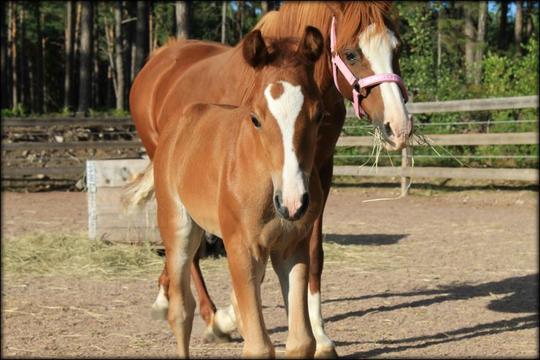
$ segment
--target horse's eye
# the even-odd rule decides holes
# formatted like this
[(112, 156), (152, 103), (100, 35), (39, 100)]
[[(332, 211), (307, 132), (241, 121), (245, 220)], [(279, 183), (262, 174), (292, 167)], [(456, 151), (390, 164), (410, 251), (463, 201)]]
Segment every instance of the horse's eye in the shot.
[(254, 114), (251, 114), (251, 120), (254, 125), (256, 128), (260, 128), (261, 127), (261, 123), (260, 122)]
[(355, 53), (350, 51), (346, 51), (348, 52), (345, 52), (345, 54), (347, 61), (352, 61), (356, 60), (357, 57)]
[(315, 119), (317, 124), (320, 124), (325, 115), (323, 112), (319, 112), (316, 116)]

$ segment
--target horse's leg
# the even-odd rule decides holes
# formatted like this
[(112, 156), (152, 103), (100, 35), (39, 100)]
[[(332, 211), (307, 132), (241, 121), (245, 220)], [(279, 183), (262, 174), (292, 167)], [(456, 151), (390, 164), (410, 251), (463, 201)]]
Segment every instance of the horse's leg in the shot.
[(201, 316), (207, 325), (204, 334), (204, 340), (207, 342), (227, 342), (231, 340), (229, 335), (235, 328), (235, 324), (234, 320), (230, 320), (229, 311), (226, 309), (220, 309), (216, 313), (216, 307), (210, 297), (199, 265), (199, 254), (198, 250), (191, 266), (191, 275), (198, 295), (199, 305), (199, 309)]
[(324, 257), (322, 242), (322, 225), (324, 208), (330, 189), (333, 170), (333, 161), (330, 159), (326, 165), (322, 167), (319, 171), (320, 178), (323, 191), (323, 209), (320, 215), (315, 221), (312, 231), (309, 245), (310, 259), (308, 300), (309, 316), (313, 333), (317, 342), (315, 357), (320, 358), (337, 357), (334, 344), (326, 334), (324, 330), (323, 321), (321, 310), (321, 303), (320, 288)]
[(296, 249), (288, 258), (284, 259), (282, 253), (271, 253), (272, 264), (279, 278), (283, 296), (288, 315), (288, 335), (286, 343), (286, 357), (305, 358), (311, 358), (314, 356), (316, 343), (310, 325), (307, 304), (307, 289), (309, 260), (308, 245), (309, 238), (307, 238), (298, 245)]
[(152, 306), (152, 317), (161, 320), (165, 320), (167, 317), (169, 303), (168, 298), (169, 279), (167, 274), (166, 261), (164, 267), (158, 281), (159, 291), (156, 299)]
[(193, 322), (195, 307), (195, 300), (191, 291), (189, 267), (202, 239), (202, 229), (195, 224), (181, 203), (172, 199), (162, 198), (158, 206), (158, 222), (166, 253), (166, 273), (169, 279), (168, 295), (169, 301), (168, 322), (176, 338), (178, 355), (183, 358), (189, 356), (189, 343)]
[(271, 357), (275, 357), (275, 351), (267, 332), (265, 326), (262, 310), (261, 293), (260, 288), (266, 264), (267, 257), (263, 255), (257, 260), (252, 254), (249, 247), (244, 243), (244, 239), (240, 238), (233, 238), (225, 241), (235, 298), (236, 306), (241, 324), (242, 334), (244, 339), (244, 343), (242, 355), (248, 358)]

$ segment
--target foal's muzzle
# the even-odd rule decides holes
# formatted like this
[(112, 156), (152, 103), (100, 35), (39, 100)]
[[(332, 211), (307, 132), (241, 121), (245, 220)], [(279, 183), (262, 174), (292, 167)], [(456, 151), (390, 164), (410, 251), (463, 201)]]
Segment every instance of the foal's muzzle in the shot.
[(281, 191), (276, 191), (273, 198), (274, 205), (276, 210), (280, 216), (286, 220), (293, 221), (300, 219), (304, 215), (306, 211), (309, 206), (309, 195), (306, 191), (301, 197), (301, 201), (300, 205), (297, 209), (293, 209), (292, 215), (290, 209), (283, 205), (283, 199)]

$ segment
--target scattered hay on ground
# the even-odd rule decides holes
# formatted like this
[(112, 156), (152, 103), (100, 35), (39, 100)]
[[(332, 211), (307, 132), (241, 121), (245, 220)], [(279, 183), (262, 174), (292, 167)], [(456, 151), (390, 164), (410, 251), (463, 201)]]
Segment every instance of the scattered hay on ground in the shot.
[[(135, 244), (115, 243), (90, 240), (84, 235), (74, 235), (38, 233), (20, 237), (3, 239), (2, 243), (3, 249), (2, 264), (5, 275), (20, 275), (24, 274), (41, 275), (89, 276), (108, 277), (138, 277), (157, 276), (163, 268), (164, 258), (157, 253), (150, 243)], [(226, 268), (227, 264), (225, 258), (212, 259), (206, 258), (201, 260), (201, 267), (205, 270), (212, 270), (218, 268)]]
[(38, 234), (33, 234), (24, 237), (7, 239), (3, 240), (3, 254), (2, 263), (5, 274), (13, 275), (22, 274), (51, 275), (118, 276), (116, 275), (135, 276), (143, 274), (154, 274), (160, 271), (163, 265), (163, 259), (153, 250), (149, 244), (135, 245), (110, 243), (90, 240), (82, 235)]

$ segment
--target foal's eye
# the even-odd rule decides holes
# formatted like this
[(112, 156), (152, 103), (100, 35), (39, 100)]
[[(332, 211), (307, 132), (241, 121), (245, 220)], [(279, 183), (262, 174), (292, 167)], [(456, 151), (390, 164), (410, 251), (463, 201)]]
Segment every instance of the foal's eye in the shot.
[(251, 120), (254, 125), (256, 128), (260, 128), (261, 126), (260, 122), (254, 114), (249, 115), (251, 116)]

